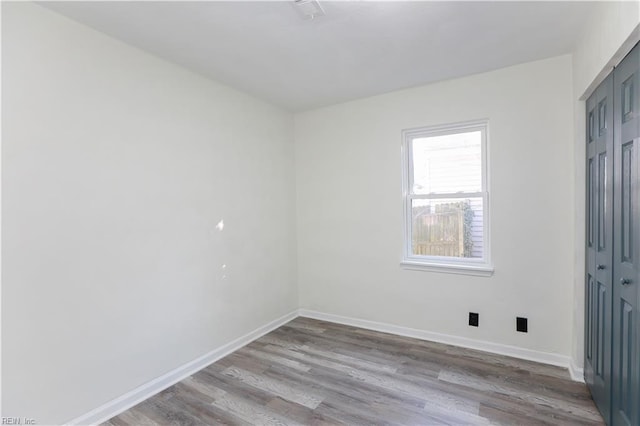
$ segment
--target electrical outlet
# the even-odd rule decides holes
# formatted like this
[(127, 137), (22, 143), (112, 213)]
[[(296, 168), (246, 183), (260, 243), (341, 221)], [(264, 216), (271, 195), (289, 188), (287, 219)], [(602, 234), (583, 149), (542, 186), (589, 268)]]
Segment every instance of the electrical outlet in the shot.
[(479, 314), (470, 312), (469, 314), (469, 318), (468, 322), (469, 326), (479, 327)]
[(528, 319), (524, 317), (517, 317), (516, 320), (516, 329), (518, 332), (522, 332), (527, 333), (528, 331)]

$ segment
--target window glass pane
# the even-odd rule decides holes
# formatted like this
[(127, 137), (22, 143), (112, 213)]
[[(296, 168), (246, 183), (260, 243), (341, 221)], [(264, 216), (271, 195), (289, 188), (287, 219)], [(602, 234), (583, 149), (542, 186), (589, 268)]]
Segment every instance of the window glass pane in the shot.
[(443, 256), (457, 258), (482, 258), (484, 249), (483, 232), (483, 198), (460, 198), (458, 199), (444, 199), (434, 200), (416, 199), (412, 200), (412, 254), (422, 256)]
[(413, 166), (413, 184), (412, 193), (417, 194), (471, 192), (481, 192), (482, 188), (481, 157), (481, 147), (482, 135), (480, 131), (475, 131), (438, 136), (414, 138), (412, 142)]

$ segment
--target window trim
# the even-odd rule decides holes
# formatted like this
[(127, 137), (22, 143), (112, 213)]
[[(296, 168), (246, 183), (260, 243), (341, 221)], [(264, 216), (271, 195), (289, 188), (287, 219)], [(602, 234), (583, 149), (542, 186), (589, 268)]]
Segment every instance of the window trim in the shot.
[[(401, 155), (402, 159), (402, 190), (403, 212), (403, 242), (401, 266), (405, 269), (420, 270), (481, 276), (489, 276), (493, 274), (494, 269), (491, 261), (489, 183), (488, 147), (489, 123), (487, 119), (477, 120), (406, 129), (402, 131)], [(482, 197), (483, 203), (483, 258), (479, 259), (463, 258), (455, 258), (443, 256), (421, 256), (413, 255), (411, 247), (412, 235), (411, 204), (413, 199), (460, 198), (460, 193), (438, 194), (411, 194), (413, 174), (412, 140), (421, 137), (429, 137), (468, 132), (481, 131), (481, 167), (482, 181), (481, 193), (466, 193), (462, 195), (472, 195)]]

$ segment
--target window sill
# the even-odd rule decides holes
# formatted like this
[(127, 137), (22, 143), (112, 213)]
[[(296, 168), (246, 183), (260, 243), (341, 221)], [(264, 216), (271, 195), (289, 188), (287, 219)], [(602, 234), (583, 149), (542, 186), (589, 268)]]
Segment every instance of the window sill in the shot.
[(452, 264), (434, 263), (407, 261), (402, 261), (400, 264), (403, 269), (435, 272), (467, 275), (488, 277), (493, 275), (494, 271), (493, 266)]

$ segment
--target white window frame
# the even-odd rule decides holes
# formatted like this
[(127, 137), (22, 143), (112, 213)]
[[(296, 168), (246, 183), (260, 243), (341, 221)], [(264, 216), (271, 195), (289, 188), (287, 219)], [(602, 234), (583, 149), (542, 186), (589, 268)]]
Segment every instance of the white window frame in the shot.
[[(489, 196), (488, 138), (489, 128), (488, 119), (424, 127), (402, 130), (402, 182), (403, 204), (403, 246), (401, 266), (406, 269), (411, 269), (482, 276), (491, 276), (494, 270), (491, 260)], [(483, 201), (483, 258), (458, 258), (443, 256), (424, 256), (412, 254), (412, 200), (419, 199), (443, 199), (460, 198), (461, 196), (476, 197), (481, 197)], [(416, 194), (412, 193), (413, 183), (413, 164), (412, 141), (417, 138), (421, 138), (469, 132), (480, 131), (482, 136), (481, 143), (481, 161), (482, 183), (481, 192), (474, 193)]]

